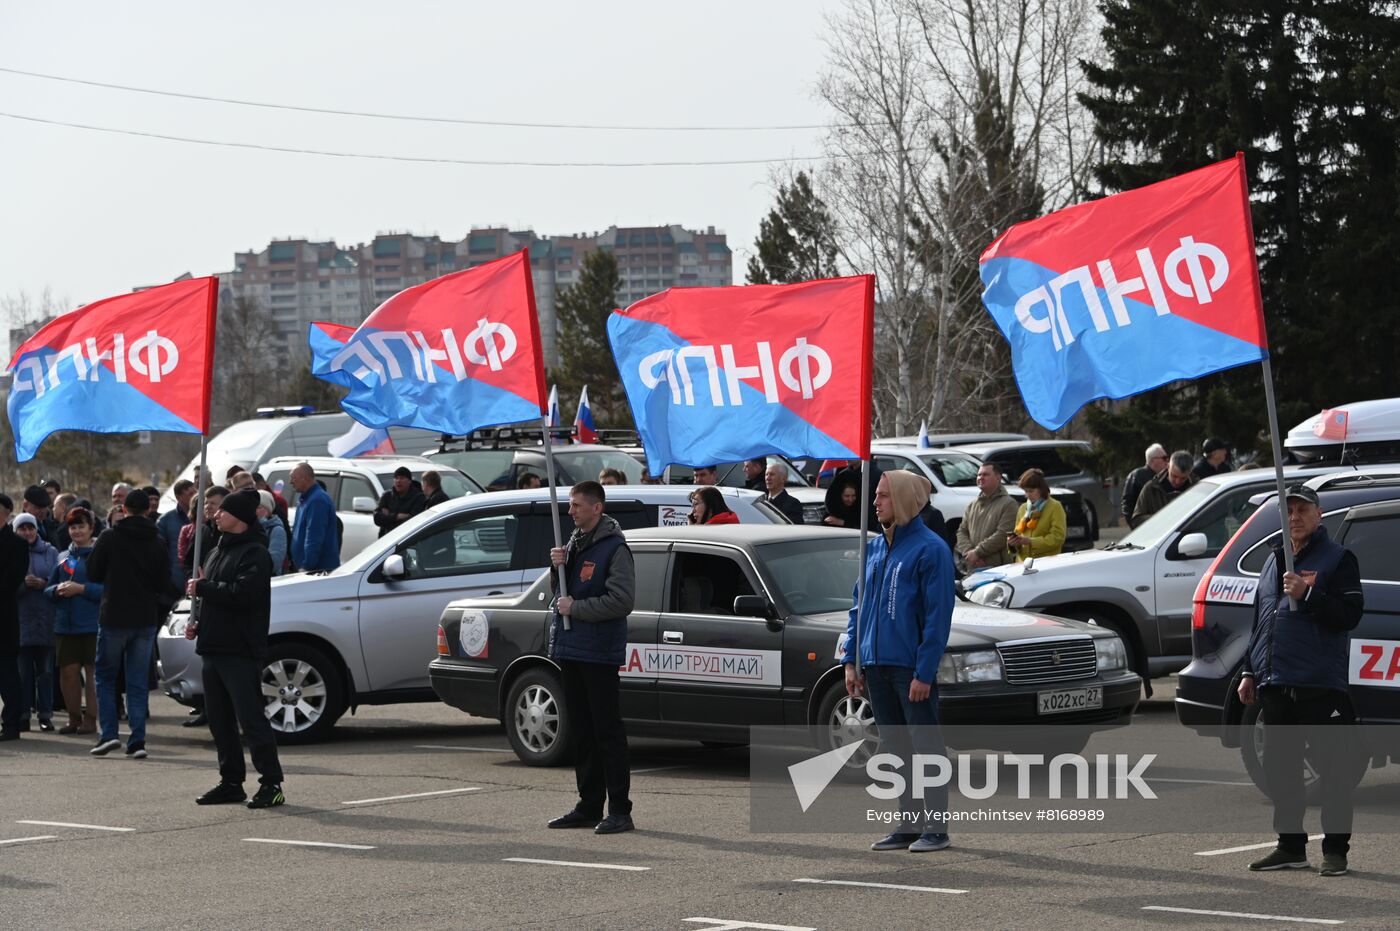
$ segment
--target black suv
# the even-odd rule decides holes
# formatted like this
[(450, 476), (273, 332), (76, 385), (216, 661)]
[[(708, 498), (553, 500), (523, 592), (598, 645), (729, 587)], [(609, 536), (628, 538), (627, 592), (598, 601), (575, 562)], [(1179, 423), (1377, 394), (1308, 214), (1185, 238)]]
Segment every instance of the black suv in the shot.
[[(1258, 507), (1221, 552), (1198, 585), (1192, 603), (1192, 662), (1179, 674), (1176, 707), (1179, 721), (1203, 735), (1218, 738), (1225, 747), (1241, 747), (1246, 767), (1258, 780), (1258, 750), (1262, 736), (1257, 726), (1260, 705), (1242, 706), (1237, 697), (1241, 669), (1252, 627), (1259, 574), (1272, 548), (1280, 539), (1280, 515), (1274, 494), (1256, 496)], [(1351, 632), (1350, 693), (1360, 721), (1369, 724), (1400, 722), (1400, 562), (1394, 550), (1400, 539), (1400, 475), (1350, 472), (1319, 476), (1306, 483), (1319, 491), (1323, 522), (1331, 537), (1353, 552), (1360, 565), (1366, 608), (1359, 626)], [(1376, 766), (1400, 757), (1400, 735), (1386, 746), (1370, 746)]]

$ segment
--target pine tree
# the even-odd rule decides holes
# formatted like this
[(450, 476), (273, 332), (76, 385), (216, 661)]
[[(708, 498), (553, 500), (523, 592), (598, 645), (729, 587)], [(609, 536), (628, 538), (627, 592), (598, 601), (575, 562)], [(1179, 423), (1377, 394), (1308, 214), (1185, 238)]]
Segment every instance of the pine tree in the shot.
[(631, 427), (632, 420), (606, 333), (607, 319), (617, 306), (616, 296), (621, 284), (616, 258), (608, 251), (601, 249), (588, 254), (582, 262), (577, 283), (560, 293), (556, 299), (556, 312), (560, 326), (559, 342), (561, 364), (554, 377), (560, 389), (561, 405), (567, 405), (566, 398), (577, 398), (585, 384), (589, 389), (590, 404), (600, 425), (617, 428)]
[(760, 231), (755, 240), (756, 255), (749, 258), (746, 277), (749, 284), (784, 284), (833, 276), (836, 266), (836, 250), (833, 223), (825, 203), (816, 194), (806, 173), (800, 171), (790, 184), (779, 185), (775, 206), (760, 223)]

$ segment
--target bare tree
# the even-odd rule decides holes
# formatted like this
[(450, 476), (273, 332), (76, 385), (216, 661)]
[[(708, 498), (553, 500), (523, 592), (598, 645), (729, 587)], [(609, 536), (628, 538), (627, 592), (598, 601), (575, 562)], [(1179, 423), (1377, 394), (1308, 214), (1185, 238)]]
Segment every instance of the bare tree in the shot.
[(850, 0), (832, 22), (831, 59), (818, 90), (835, 111), (824, 194), (838, 220), (843, 258), (854, 271), (874, 271), (878, 277), (876, 409), (879, 431), (905, 433), (925, 416), (935, 428), (1020, 425), (1025, 419), (1010, 376), (1008, 351), (990, 316), (981, 308), (978, 259), (985, 246), (1010, 225), (1082, 197), (1096, 156), (1090, 120), (1077, 103), (1080, 58), (1091, 55), (1095, 13), (1089, 0)]
[(214, 397), (215, 419), (221, 426), (250, 417), (257, 407), (274, 404), (281, 400), (286, 390), (286, 350), (270, 311), (254, 297), (236, 297), (228, 302), (221, 302), (217, 315), (214, 373)]

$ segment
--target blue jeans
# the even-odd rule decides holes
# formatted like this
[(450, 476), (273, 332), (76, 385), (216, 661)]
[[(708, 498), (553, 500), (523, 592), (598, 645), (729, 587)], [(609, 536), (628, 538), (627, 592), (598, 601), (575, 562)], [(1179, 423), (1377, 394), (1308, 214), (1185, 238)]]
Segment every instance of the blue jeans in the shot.
[(149, 700), (149, 667), (157, 626), (139, 628), (101, 627), (98, 635), (96, 665), (96, 687), (101, 741), (116, 739), (119, 731), (116, 686), (119, 674), (125, 668), (126, 690), (126, 707), (130, 732), (129, 743), (144, 743)]
[(26, 718), (35, 710), (40, 723), (50, 721), (52, 717), (54, 674), (54, 647), (22, 646), (19, 653), (19, 668), (24, 698), (22, 708)]
[(938, 726), (937, 709), (938, 690), (936, 681), (931, 684), (930, 698), (919, 702), (909, 701), (909, 690), (915, 671), (907, 666), (863, 666), (867, 691), (877, 727), (881, 732), (881, 750), (898, 756), (903, 762), (901, 772), (906, 778), (904, 795), (900, 798), (901, 828), (897, 833), (946, 833), (947, 827), (940, 817), (932, 820), (924, 816), (924, 811), (941, 812), (948, 810), (948, 790), (946, 785), (926, 788), (922, 800), (914, 799), (911, 757), (914, 753), (929, 755), (947, 754)]

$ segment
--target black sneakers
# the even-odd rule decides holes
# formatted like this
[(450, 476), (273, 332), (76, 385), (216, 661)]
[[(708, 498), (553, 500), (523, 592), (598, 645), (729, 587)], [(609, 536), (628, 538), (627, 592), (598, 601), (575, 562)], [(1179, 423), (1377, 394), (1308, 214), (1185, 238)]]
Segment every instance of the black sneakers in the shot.
[(566, 814), (548, 822), (548, 828), (554, 829), (595, 828), (601, 820), (599, 817), (593, 817), (574, 809)]
[(98, 756), (104, 756), (114, 750), (123, 747), (121, 742), (117, 737), (104, 740), (99, 740), (97, 744), (89, 751), (91, 755)]
[(243, 802), (247, 797), (241, 786), (222, 782), (196, 799), (196, 804), (203, 805), (234, 804)]
[(251, 809), (258, 809), (279, 806), (285, 803), (285, 797), (280, 785), (262, 785), (246, 806)]
[(601, 835), (621, 833), (634, 830), (634, 823), (630, 815), (610, 814), (595, 826), (594, 832)]
[(1249, 864), (1248, 868), (1252, 871), (1267, 871), (1283, 869), (1303, 869), (1309, 867), (1306, 852), (1294, 853), (1277, 847), (1264, 857)]
[(1345, 854), (1331, 853), (1324, 853), (1320, 874), (1325, 877), (1334, 876), (1342, 876), (1348, 874), (1347, 858)]
[(125, 755), (130, 758), (137, 759), (146, 759), (148, 755), (145, 747), (144, 742), (134, 742), (127, 745)]

